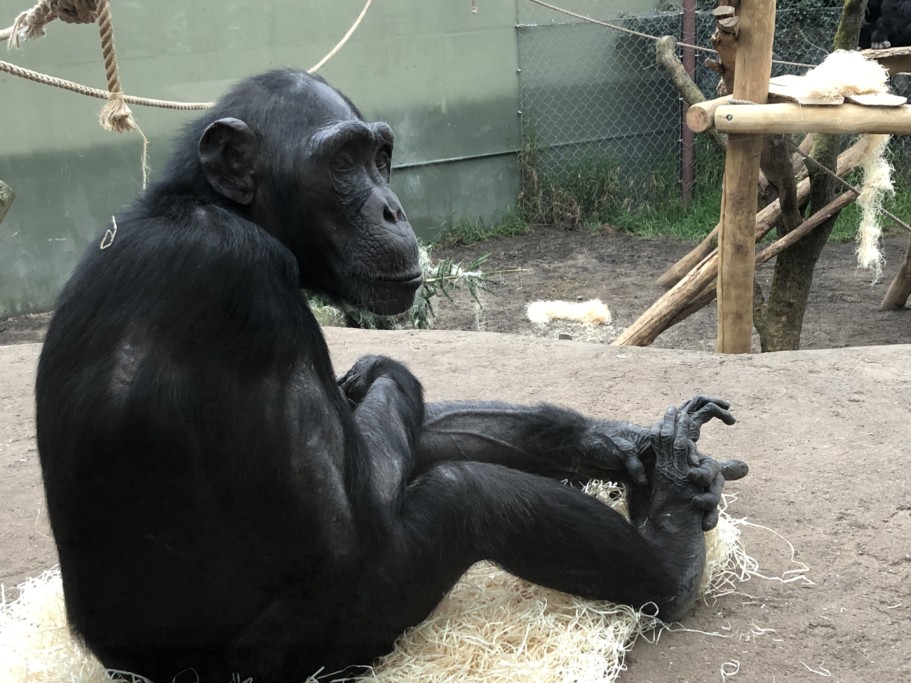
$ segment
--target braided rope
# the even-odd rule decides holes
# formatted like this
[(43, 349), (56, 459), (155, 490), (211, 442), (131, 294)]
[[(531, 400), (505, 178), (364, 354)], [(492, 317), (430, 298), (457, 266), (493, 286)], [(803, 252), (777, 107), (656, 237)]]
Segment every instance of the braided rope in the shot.
[[(0, 70), (14, 76), (42, 84), (99, 99), (110, 99), (111, 93), (105, 90), (94, 88), (78, 83), (38, 72), (7, 62), (0, 60)], [(212, 107), (214, 102), (191, 103), (147, 98), (127, 95), (123, 95), (123, 99), (128, 104), (176, 110), (202, 110)]]
[[(11, 47), (19, 47), (20, 40), (44, 36), (43, 26), (55, 18), (72, 23), (88, 23), (82, 19), (88, 16), (77, 12), (80, 8), (92, 6), (93, 18), (99, 13), (99, 4), (108, 5), (107, 0), (42, 0), (30, 10), (21, 13), (12, 27), (0, 31), (0, 41), (8, 40)], [(0, 70), (14, 76), (83, 95), (111, 101), (115, 96), (108, 71), (108, 54), (104, 47), (104, 29), (102, 29), (103, 48), (110, 91), (106, 91), (42, 73), (0, 60)], [(184, 111), (208, 109), (214, 102), (180, 102), (125, 95), (120, 90), (117, 98), (127, 104)], [(307, 73), (314, 73), (335, 55), (348, 40), (361, 23), (373, 0), (366, 0), (366, 4), (349, 30), (332, 50), (314, 66), (309, 69)], [(55, 7), (66, 15), (66, 19), (59, 14), (55, 14)], [(110, 49), (113, 57), (113, 40), (111, 36)], [(110, 19), (108, 6), (108, 22)]]
[(99, 26), (105, 69), (106, 78), (110, 95), (108, 102), (101, 110), (99, 119), (102, 127), (109, 130), (123, 133), (136, 128), (136, 124), (129, 107), (124, 100), (124, 94), (121, 86), (115, 48), (110, 4), (109, 0), (99, 0), (97, 19)]
[(19, 48), (22, 40), (36, 39), (45, 36), (44, 26), (55, 19), (59, 19), (64, 22), (78, 24), (93, 23), (96, 17), (98, 0), (41, 0), (30, 9), (20, 13), (10, 28), (0, 33), (0, 39), (8, 39), (10, 48)]
[(50, 8), (59, 19), (65, 23), (86, 24), (95, 22), (97, 14), (100, 0), (41, 0), (41, 2), (47, 2)]

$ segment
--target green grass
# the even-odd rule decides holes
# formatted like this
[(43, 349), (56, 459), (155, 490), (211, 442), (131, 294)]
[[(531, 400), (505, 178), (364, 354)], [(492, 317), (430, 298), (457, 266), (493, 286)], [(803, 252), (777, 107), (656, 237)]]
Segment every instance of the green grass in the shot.
[(517, 209), (513, 208), (505, 212), (492, 225), (486, 225), (481, 221), (463, 221), (454, 225), (452, 229), (444, 233), (435, 243), (439, 246), (452, 246), (476, 243), (503, 237), (514, 237), (528, 234), (533, 227), (522, 219)]

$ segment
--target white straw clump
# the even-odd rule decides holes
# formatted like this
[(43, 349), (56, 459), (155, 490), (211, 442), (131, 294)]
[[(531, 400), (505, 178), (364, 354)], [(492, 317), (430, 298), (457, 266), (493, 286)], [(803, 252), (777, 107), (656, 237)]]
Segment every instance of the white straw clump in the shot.
[(59, 569), (52, 569), (26, 581), (19, 588), (20, 594), (14, 601), (7, 601), (5, 595), (0, 608), (0, 682), (9, 683), (109, 683), (110, 679), (101, 664), (69, 631), (65, 614), (61, 579)]
[[(429, 618), (399, 638), (394, 651), (379, 661), (373, 672), (359, 680), (385, 683), (479, 681), (487, 683), (548, 683), (552, 682), (611, 683), (626, 669), (625, 657), (639, 636), (665, 625), (650, 614), (648, 609), (641, 611), (604, 601), (592, 601), (537, 586), (514, 577), (488, 563), (480, 563), (469, 572)], [(735, 521), (722, 509), (717, 527), (706, 535), (707, 559), (701, 592), (708, 598), (726, 591), (733, 578), (744, 574), (744, 560), (755, 563), (745, 552)], [(606, 482), (592, 482), (585, 490), (625, 514), (626, 503), (622, 488)]]
[(888, 93), (888, 71), (876, 61), (867, 59), (856, 51), (838, 50), (829, 55), (821, 64), (808, 71), (803, 78), (803, 84), (809, 96), (823, 98), (828, 97)]
[(592, 325), (610, 324), (611, 320), (611, 315), (606, 305), (602, 303), (600, 299), (594, 299), (583, 302), (551, 301), (536, 301), (529, 304), (526, 311), (527, 317), (531, 322), (538, 324), (546, 324), (555, 319), (577, 321)]
[[(479, 681), (486, 683), (613, 682), (626, 667), (624, 658), (640, 635), (665, 627), (646, 610), (640, 611), (602, 601), (589, 601), (523, 581), (488, 563), (479, 563), (468, 572), (429, 618), (399, 637), (394, 650), (357, 680), (389, 683)], [(59, 570), (51, 570), (21, 585), (18, 599), (0, 605), (0, 680), (4, 683), (109, 683), (112, 679), (100, 664), (67, 630)], [(718, 526), (706, 535), (707, 559), (702, 591), (706, 598), (732, 591), (735, 583), (758, 573), (758, 564), (745, 554), (738, 524), (722, 509)], [(613, 484), (593, 482), (585, 490), (625, 514), (623, 489)], [(128, 682), (142, 679), (120, 674)]]

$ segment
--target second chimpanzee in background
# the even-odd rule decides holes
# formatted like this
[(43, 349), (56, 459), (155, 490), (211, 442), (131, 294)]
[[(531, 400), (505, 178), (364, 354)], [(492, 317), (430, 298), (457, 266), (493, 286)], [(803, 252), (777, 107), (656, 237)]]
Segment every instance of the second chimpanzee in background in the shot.
[[(705, 558), (703, 531), (714, 526), (724, 479), (747, 474), (741, 461), (716, 462), (695, 449), (701, 426), (712, 418), (734, 422), (725, 402), (699, 398), (667, 411), (653, 428), (589, 418), (554, 406), (525, 407), (496, 403), (425, 404), (420, 383), (403, 365), (385, 357), (364, 357), (337, 383), (323, 336), (299, 290), (303, 286), (386, 315), (407, 309), (421, 280), (415, 237), (389, 181), (394, 135), (385, 123), (366, 123), (353, 103), (321, 79), (296, 70), (280, 70), (243, 81), (186, 130), (164, 175), (118, 217), (115, 239), (92, 245), (63, 291), (42, 352), (37, 381), (38, 442), (51, 524), (57, 544), (69, 621), (105, 665), (165, 682), (186, 669), (201, 681), (300, 681), (320, 669), (327, 673), (370, 661), (389, 650), (397, 636), (427, 615), (470, 565), (486, 558), (533, 582), (584, 596), (641, 606), (652, 601), (666, 620), (681, 617), (693, 604)], [(590, 477), (627, 483), (631, 521), (560, 480)]]
[(911, 0), (869, 0), (866, 12), (864, 24), (861, 30), (859, 41), (859, 48), (864, 49), (870, 48), (879, 49), (907, 46), (911, 45)]

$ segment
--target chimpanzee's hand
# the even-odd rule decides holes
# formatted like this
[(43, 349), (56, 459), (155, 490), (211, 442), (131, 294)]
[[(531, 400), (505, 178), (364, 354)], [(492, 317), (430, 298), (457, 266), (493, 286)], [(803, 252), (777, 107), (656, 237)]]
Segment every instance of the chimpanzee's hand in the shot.
[(348, 400), (352, 408), (356, 408), (364, 399), (378, 380), (383, 379), (391, 380), (404, 394), (410, 397), (421, 397), (423, 393), (420, 383), (416, 378), (404, 365), (388, 357), (371, 355), (362, 357), (350, 368), (346, 374), (338, 379), (337, 383), (342, 392)]
[[(652, 429), (652, 448), (658, 456), (651, 485), (658, 486), (660, 480), (685, 480), (702, 491), (692, 496), (692, 505), (703, 512), (702, 527), (705, 532), (717, 526), (719, 515), (717, 508), (720, 502), (725, 481), (743, 478), (749, 472), (747, 464), (739, 460), (729, 460), (719, 461), (697, 450), (696, 443), (701, 425), (716, 416), (727, 424), (733, 424), (734, 418), (727, 409), (729, 405), (725, 401), (696, 397), (677, 410), (672, 407), (668, 408), (663, 419), (657, 422)], [(675, 453), (686, 453), (685, 463), (679, 457), (675, 460), (667, 454)], [(677, 463), (677, 471), (671, 471), (669, 463)]]
[(737, 421), (729, 409), (731, 404), (723, 399), (697, 396), (683, 403), (679, 410), (688, 414), (690, 438), (693, 442), (698, 442), (701, 431), (701, 426), (713, 418), (718, 418), (727, 425), (732, 425)]
[[(608, 473), (607, 477), (613, 477), (637, 486), (646, 486), (655, 462), (656, 447), (660, 442), (661, 429), (666, 427), (666, 416), (649, 428), (626, 422), (597, 422), (590, 430), (583, 448), (594, 463), (601, 463)], [(701, 426), (716, 417), (729, 426), (736, 421), (729, 409), (731, 404), (723, 399), (695, 396), (673, 411), (687, 417), (680, 422), (685, 426), (690, 440), (695, 444), (701, 436)], [(720, 466), (719, 474), (728, 480), (740, 479), (748, 473), (748, 466), (740, 460), (717, 461), (707, 456), (700, 456)], [(581, 463), (580, 472), (598, 478), (598, 473), (585, 470), (585, 463)], [(713, 469), (715, 464), (705, 464), (706, 468)], [(617, 472), (618, 466), (623, 472)]]
[(604, 422), (596, 421), (588, 430), (582, 444), (582, 452), (586, 455), (577, 467), (579, 473), (594, 478), (629, 483), (638, 487), (646, 487), (648, 480), (646, 466), (643, 461), (643, 456), (651, 447), (651, 429), (636, 424), (624, 422)]
[(748, 466), (740, 460), (719, 461), (698, 451), (690, 435), (693, 431), (692, 419), (687, 411), (669, 406), (664, 416), (651, 430), (651, 444), (646, 459), (649, 466), (649, 486), (632, 489), (629, 493), (631, 518), (643, 520), (657, 514), (683, 515), (682, 511), (673, 512), (673, 507), (682, 505), (699, 512), (701, 527), (705, 532), (715, 527), (719, 519), (718, 507), (726, 479), (739, 479), (747, 474)]

